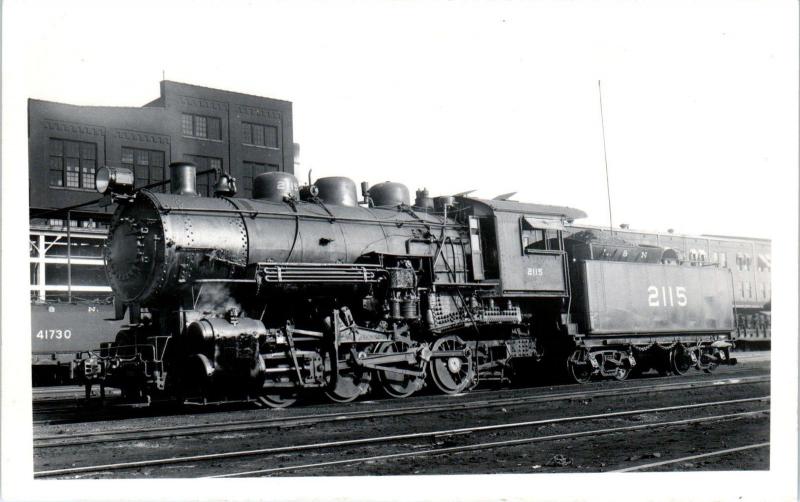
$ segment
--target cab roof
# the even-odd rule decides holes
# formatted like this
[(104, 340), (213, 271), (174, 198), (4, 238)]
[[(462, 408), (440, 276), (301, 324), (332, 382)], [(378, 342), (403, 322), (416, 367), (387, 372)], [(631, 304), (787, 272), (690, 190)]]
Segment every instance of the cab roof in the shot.
[(481, 207), (492, 212), (504, 212), (528, 215), (536, 215), (570, 221), (587, 217), (586, 213), (578, 209), (562, 206), (545, 205), (506, 200), (482, 199), (467, 197), (459, 197), (456, 199), (464, 205)]

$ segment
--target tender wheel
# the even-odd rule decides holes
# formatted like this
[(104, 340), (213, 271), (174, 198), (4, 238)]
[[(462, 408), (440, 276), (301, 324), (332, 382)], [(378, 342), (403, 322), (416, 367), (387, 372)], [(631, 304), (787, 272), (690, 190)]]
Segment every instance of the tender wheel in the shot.
[(627, 368), (619, 367), (618, 367), (614, 376), (614, 379), (618, 381), (623, 381), (627, 379), (631, 374), (632, 370)]
[(682, 375), (688, 372), (691, 368), (693, 364), (690, 352), (682, 345), (676, 345), (670, 352), (669, 360), (670, 366), (670, 370), (677, 375)]
[[(475, 383), (472, 354), (465, 343), (458, 336), (447, 336), (436, 341), (431, 349), (433, 353), (430, 363), (430, 379), (441, 392), (447, 394), (456, 394), (464, 391)], [(465, 351), (464, 355), (452, 355), (440, 357), (435, 356), (437, 352), (449, 352)]]
[[(326, 397), (335, 402), (343, 403), (350, 402), (367, 393), (370, 384), (371, 376), (370, 372), (364, 371), (361, 367), (351, 364), (353, 355), (352, 353), (336, 362), (336, 372), (332, 383), (325, 392)], [(360, 351), (355, 357), (366, 353)]]
[(592, 365), (589, 359), (590, 355), (586, 349), (576, 349), (568, 358), (566, 363), (568, 376), (575, 383), (579, 383), (580, 384), (590, 382), (592, 375)]
[[(407, 397), (423, 387), (424, 383), (424, 375), (420, 376), (398, 373), (392, 371), (378, 370), (376, 372), (378, 382), (385, 393), (391, 397), (400, 398)], [(400, 341), (382, 343), (378, 349), (378, 353), (385, 354), (402, 353), (407, 351), (409, 347), (407, 343)], [(385, 364), (382, 366), (390, 366), (398, 369), (412, 371), (419, 371), (420, 367), (404, 362), (390, 363)]]

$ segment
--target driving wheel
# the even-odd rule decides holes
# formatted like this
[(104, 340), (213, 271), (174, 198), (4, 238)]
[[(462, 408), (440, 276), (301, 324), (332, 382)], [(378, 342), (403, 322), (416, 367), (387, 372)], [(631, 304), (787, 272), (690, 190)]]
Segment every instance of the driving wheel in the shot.
[[(400, 372), (383, 369), (376, 369), (377, 380), (384, 392), (391, 397), (402, 398), (409, 396), (424, 386), (424, 373), (425, 367), (424, 362), (421, 364), (411, 364), (405, 361), (400, 361), (380, 365), (385, 367), (400, 370)], [(386, 355), (395, 354), (401, 354), (408, 351), (410, 346), (405, 342), (401, 341), (394, 341), (381, 344), (378, 349), (378, 353)], [(422, 376), (413, 373), (417, 373), (422, 372)]]
[[(455, 394), (463, 392), (475, 382), (472, 353), (465, 343), (458, 336), (446, 336), (436, 341), (433, 346), (430, 364), (430, 377), (435, 386), (444, 394)], [(437, 353), (451, 353), (438, 356)]]

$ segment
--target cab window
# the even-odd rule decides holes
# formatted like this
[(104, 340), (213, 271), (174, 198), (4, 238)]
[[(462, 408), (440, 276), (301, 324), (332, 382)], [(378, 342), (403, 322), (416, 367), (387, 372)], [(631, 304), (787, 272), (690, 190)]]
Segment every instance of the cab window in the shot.
[(547, 249), (545, 237), (545, 231), (541, 229), (523, 229), (522, 240), (522, 245), (523, 249)]
[(521, 246), (523, 254), (528, 250), (560, 250), (558, 230), (552, 229), (535, 227), (527, 218), (522, 218), (520, 221)]

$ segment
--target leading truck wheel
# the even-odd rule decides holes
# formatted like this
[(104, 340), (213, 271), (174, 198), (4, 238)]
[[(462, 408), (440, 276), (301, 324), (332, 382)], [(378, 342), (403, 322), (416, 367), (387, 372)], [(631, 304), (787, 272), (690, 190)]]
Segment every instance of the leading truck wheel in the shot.
[(297, 394), (294, 392), (281, 392), (275, 391), (269, 392), (263, 391), (257, 398), (259, 402), (268, 407), (278, 409), (289, 407), (297, 401)]
[[(278, 409), (288, 407), (292, 405), (297, 401), (298, 395), (298, 390), (296, 386), (291, 385), (292, 381), (288, 376), (278, 373), (272, 378), (266, 378), (263, 382), (261, 388), (256, 391), (256, 398), (258, 402), (265, 406)], [(285, 370), (290, 370), (290, 365), (282, 363), (275, 366), (275, 368), (281, 368)]]
[[(467, 390), (475, 381), (473, 362), (471, 351), (467, 350), (467, 346), (458, 336), (446, 336), (436, 341), (433, 346), (430, 364), (430, 377), (435, 386), (444, 394), (456, 394)], [(450, 355), (437, 356), (437, 352), (452, 352)]]
[(591, 380), (593, 370), (590, 358), (591, 356), (587, 349), (576, 349), (567, 359), (566, 363), (567, 367), (567, 373), (572, 382), (580, 384), (587, 383)]
[[(336, 362), (334, 380), (325, 392), (326, 397), (332, 401), (340, 403), (346, 403), (354, 400), (368, 392), (371, 378), (371, 373), (358, 366), (350, 364), (349, 357)], [(366, 352), (362, 352), (358, 355), (366, 354)]]

